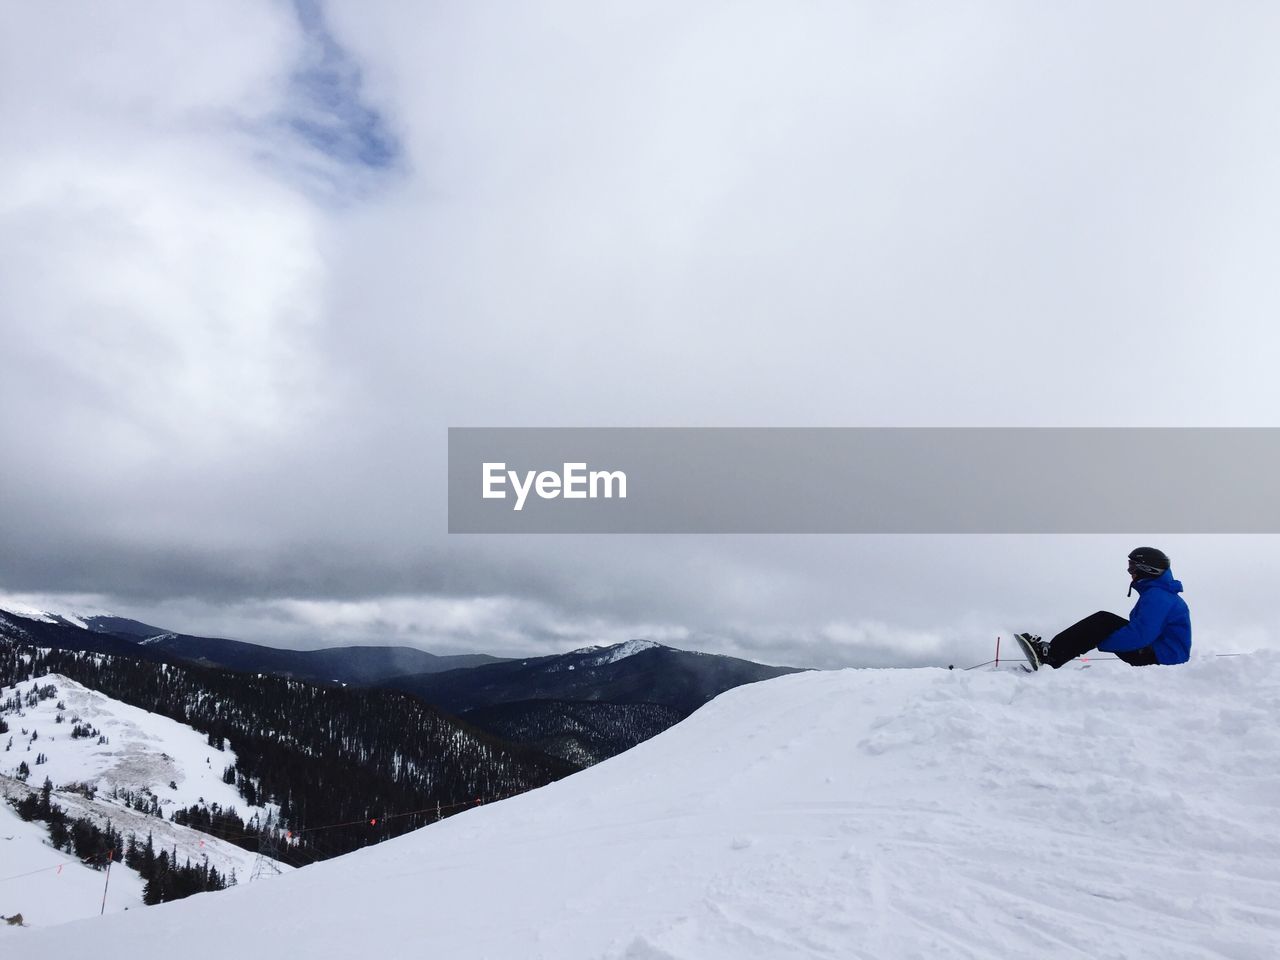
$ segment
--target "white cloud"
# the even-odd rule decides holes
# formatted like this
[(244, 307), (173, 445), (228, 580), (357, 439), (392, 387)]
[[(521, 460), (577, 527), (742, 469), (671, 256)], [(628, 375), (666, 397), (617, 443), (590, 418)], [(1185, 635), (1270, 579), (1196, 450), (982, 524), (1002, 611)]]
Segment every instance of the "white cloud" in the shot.
[[(241, 430), (277, 430), (293, 425), (299, 399), (315, 391), (316, 362), (307, 349), (309, 328), (317, 322), (323, 279), (313, 215), (289, 192), (194, 150), (160, 148), (140, 157), (31, 156), (0, 168), (9, 186), (0, 205), (0, 227), (9, 263), (18, 268), (5, 285), (6, 310), (12, 311), (9, 344), (39, 377), (37, 388), (53, 394), (50, 405), (68, 402), (67, 382), (82, 384), (90, 418), (101, 397), (109, 397), (109, 415), (153, 436), (164, 455), (200, 456), (202, 446)], [(220, 442), (215, 453), (229, 455)]]
[(63, 22), (31, 8), (11, 12), (0, 61), (7, 138), (0, 152), (0, 253), (9, 267), (2, 277), (4, 331), (15, 372), (0, 389), (7, 411), (21, 410), (26, 423), (43, 418), (45, 430), (8, 429), (37, 456), (87, 445), (91, 441), (115, 441), (117, 458), (229, 456), (230, 441), (292, 426), (315, 390), (318, 362), (308, 345), (309, 330), (318, 320), (324, 284), (316, 215), (307, 202), (260, 167), (246, 131), (285, 108), (290, 68), (303, 47), (296, 27), (282, 8), (256, 4), (87, 6)]
[[(1010, 623), (1048, 631), (1103, 605), (1126, 609), (1112, 560), (1135, 544), (1120, 539), (457, 539), (443, 533), (445, 427), (452, 425), (1269, 424), (1280, 393), (1270, 367), (1279, 302), (1266, 261), (1280, 213), (1273, 100), (1280, 87), (1272, 11), (1169, 10), (1156, 23), (1139, 3), (1099, 9), (979, 5), (714, 4), (451, 6), (393, 3), (296, 7), (246, 2), (8, 6), (0, 21), (0, 451), (0, 575), (16, 589), (101, 590), (130, 603), (167, 595), (192, 630), (280, 640), (439, 635), (496, 652), (648, 635), (802, 664), (894, 655), (956, 657)], [(1267, 591), (1272, 539), (1182, 540), (1176, 558), (1207, 636), (1279, 635)], [(1144, 471), (1118, 463), (1116, 479), (1140, 492)]]

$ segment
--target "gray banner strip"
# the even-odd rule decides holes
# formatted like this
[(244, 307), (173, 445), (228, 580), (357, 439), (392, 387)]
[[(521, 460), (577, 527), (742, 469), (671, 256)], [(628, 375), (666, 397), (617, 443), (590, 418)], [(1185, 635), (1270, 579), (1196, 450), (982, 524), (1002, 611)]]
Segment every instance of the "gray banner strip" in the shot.
[(1280, 499), (1274, 490), (1280, 462), (1279, 428), (449, 428), (449, 532), (462, 533), (1280, 533)]

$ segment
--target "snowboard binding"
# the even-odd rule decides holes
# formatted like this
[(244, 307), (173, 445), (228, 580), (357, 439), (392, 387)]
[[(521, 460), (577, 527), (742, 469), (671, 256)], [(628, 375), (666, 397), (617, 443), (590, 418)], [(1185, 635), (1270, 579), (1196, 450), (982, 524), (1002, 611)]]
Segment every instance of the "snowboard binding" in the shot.
[(1046, 659), (1049, 645), (1039, 637), (1026, 633), (1015, 633), (1014, 637), (1028, 662), (1029, 667), (1031, 671), (1038, 671)]

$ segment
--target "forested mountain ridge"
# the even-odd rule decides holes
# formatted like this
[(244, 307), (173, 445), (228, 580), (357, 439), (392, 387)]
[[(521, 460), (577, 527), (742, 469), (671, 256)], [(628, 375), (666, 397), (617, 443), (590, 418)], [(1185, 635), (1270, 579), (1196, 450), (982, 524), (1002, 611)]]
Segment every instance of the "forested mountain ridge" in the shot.
[(461, 713), (483, 707), (532, 699), (624, 703), (653, 703), (670, 707), (683, 717), (724, 691), (743, 684), (797, 672), (797, 668), (770, 666), (727, 656), (680, 650), (645, 641), (631, 641), (611, 646), (586, 648), (563, 654), (494, 663), (461, 670), (394, 678), (385, 682), (388, 687), (408, 691), (451, 712)]
[(589, 647), (562, 654), (509, 661), (414, 677), (396, 677), (385, 682), (387, 687), (405, 690), (458, 715), (501, 738), (524, 744), (587, 766), (622, 752), (678, 723), (709, 700), (734, 687), (795, 672), (795, 668), (770, 666), (726, 656), (679, 650), (644, 640), (634, 640), (612, 645)]
[(663, 731), (683, 719), (683, 713), (671, 707), (650, 703), (617, 703), (593, 701), (526, 700), (475, 708), (463, 714), (463, 719), (503, 739), (532, 746), (541, 751), (586, 766), (614, 756)]

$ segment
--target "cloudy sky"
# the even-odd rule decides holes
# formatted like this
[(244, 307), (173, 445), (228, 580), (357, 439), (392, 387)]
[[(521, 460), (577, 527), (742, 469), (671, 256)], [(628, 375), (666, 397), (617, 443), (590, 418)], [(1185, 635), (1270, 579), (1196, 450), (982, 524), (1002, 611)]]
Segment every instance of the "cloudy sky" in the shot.
[[(1099, 607), (1126, 613), (1124, 555), (1140, 542), (1165, 547), (1186, 584), (1202, 650), (1280, 646), (1275, 537), (1167, 537), (1154, 530), (1093, 537), (449, 537), (444, 530), (447, 426), (1279, 426), (1280, 204), (1280, 9), (1271, 4), (777, 3), (135, 3), (43, 5), (0, 2), (0, 593), (69, 607), (110, 610), (180, 630), (296, 646), (383, 642), (520, 655), (637, 637), (794, 665), (977, 662), (1011, 625), (1048, 633)], [(1116, 463), (1114, 480), (1138, 496), (1178, 464)], [(1032, 483), (1045, 464), (1010, 464)]]

